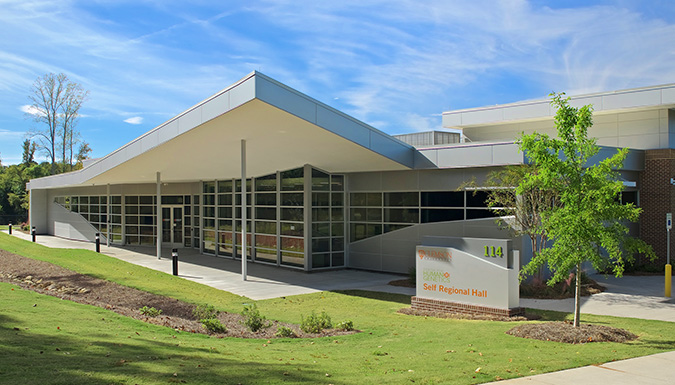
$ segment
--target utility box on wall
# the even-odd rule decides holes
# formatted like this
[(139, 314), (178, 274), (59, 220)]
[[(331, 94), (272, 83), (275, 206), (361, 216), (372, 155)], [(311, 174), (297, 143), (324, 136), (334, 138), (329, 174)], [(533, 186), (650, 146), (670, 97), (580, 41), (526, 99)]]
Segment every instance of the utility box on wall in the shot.
[(416, 266), (417, 290), (412, 302), (412, 308), (416, 310), (509, 316), (522, 314), (525, 309), (519, 308), (519, 252), (511, 249), (511, 240), (475, 238), (436, 237), (425, 237), (422, 245), (416, 248)]

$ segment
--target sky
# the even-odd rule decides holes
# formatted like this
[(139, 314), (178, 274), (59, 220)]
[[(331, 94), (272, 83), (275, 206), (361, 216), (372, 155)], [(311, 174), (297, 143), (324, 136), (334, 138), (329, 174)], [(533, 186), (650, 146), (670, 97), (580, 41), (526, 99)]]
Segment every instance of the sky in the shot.
[(27, 132), (43, 127), (31, 120), (29, 95), (35, 79), (48, 73), (63, 73), (89, 91), (76, 128), (93, 150), (91, 157), (102, 157), (256, 70), (391, 135), (441, 129), (441, 112), (542, 98), (554, 91), (570, 95), (675, 83), (675, 4), (670, 0), (587, 0), (583, 1), (505, 0), (387, 0), (182, 1), (178, 0), (0, 0), (0, 158), (4, 165), (20, 163)]

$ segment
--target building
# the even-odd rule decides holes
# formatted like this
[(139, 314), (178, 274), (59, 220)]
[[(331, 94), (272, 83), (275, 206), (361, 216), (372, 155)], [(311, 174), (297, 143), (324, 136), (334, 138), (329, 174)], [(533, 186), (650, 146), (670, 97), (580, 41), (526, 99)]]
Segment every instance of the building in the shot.
[[(240, 258), (243, 250), (252, 261), (309, 271), (344, 267), (403, 273), (415, 265), (414, 250), (424, 236), (434, 235), (510, 239), (509, 233), (498, 228), (484, 202), (485, 194), (457, 190), (463, 182), (474, 178), (479, 182), (496, 168), (525, 162), (513, 141), (520, 131), (553, 131), (553, 111), (546, 100), (443, 113), (443, 125), (449, 132), (418, 133), (393, 137), (290, 88), (256, 71), (229, 87), (102, 158), (89, 162), (80, 170), (30, 181), (30, 222), (39, 232), (66, 238), (93, 241), (97, 231), (108, 244), (155, 246), (158, 257), (166, 247), (192, 248), (217, 257)], [(622, 172), (628, 190), (623, 199), (639, 203), (646, 210), (639, 234), (655, 246), (659, 241), (659, 228), (650, 226), (675, 203), (668, 180), (675, 170), (675, 114), (675, 84), (572, 98), (572, 104), (595, 104), (595, 134), (606, 152), (619, 145), (633, 148)], [(516, 239), (513, 247), (527, 251), (526, 243)], [(242, 222), (246, 222), (245, 235), (242, 239)], [(246, 201), (242, 200), (242, 187), (246, 192)]]

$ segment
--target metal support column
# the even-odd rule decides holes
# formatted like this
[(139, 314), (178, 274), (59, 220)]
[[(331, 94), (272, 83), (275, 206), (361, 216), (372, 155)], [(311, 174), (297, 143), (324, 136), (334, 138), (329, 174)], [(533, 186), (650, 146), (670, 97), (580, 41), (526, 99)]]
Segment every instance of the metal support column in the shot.
[(161, 177), (160, 172), (156, 172), (156, 199), (157, 197), (156, 208), (157, 213), (156, 216), (157, 220), (156, 233), (156, 250), (157, 258), (161, 260), (162, 240), (161, 236), (162, 226), (162, 221), (161, 198)]
[(246, 168), (246, 140), (242, 139), (241, 142), (241, 197), (242, 235), (242, 277), (243, 281), (247, 281), (247, 233), (246, 229), (247, 217), (247, 191)]
[(107, 184), (107, 198), (106, 219), (107, 217), (106, 224), (106, 246), (110, 247), (111, 241), (111, 229), (110, 231), (111, 223), (111, 203), (110, 188), (110, 184)]

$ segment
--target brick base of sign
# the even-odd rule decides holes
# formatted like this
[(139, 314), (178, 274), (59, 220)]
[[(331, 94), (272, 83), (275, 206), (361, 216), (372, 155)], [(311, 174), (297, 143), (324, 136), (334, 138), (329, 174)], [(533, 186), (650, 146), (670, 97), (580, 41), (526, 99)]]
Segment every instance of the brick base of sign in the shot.
[(423, 298), (412, 296), (411, 307), (413, 310), (433, 312), (451, 313), (455, 313), (477, 315), (487, 315), (505, 317), (521, 316), (525, 314), (525, 308), (517, 307), (519, 308), (504, 309), (487, 307), (483, 306), (459, 303), (445, 301), (433, 299)]

